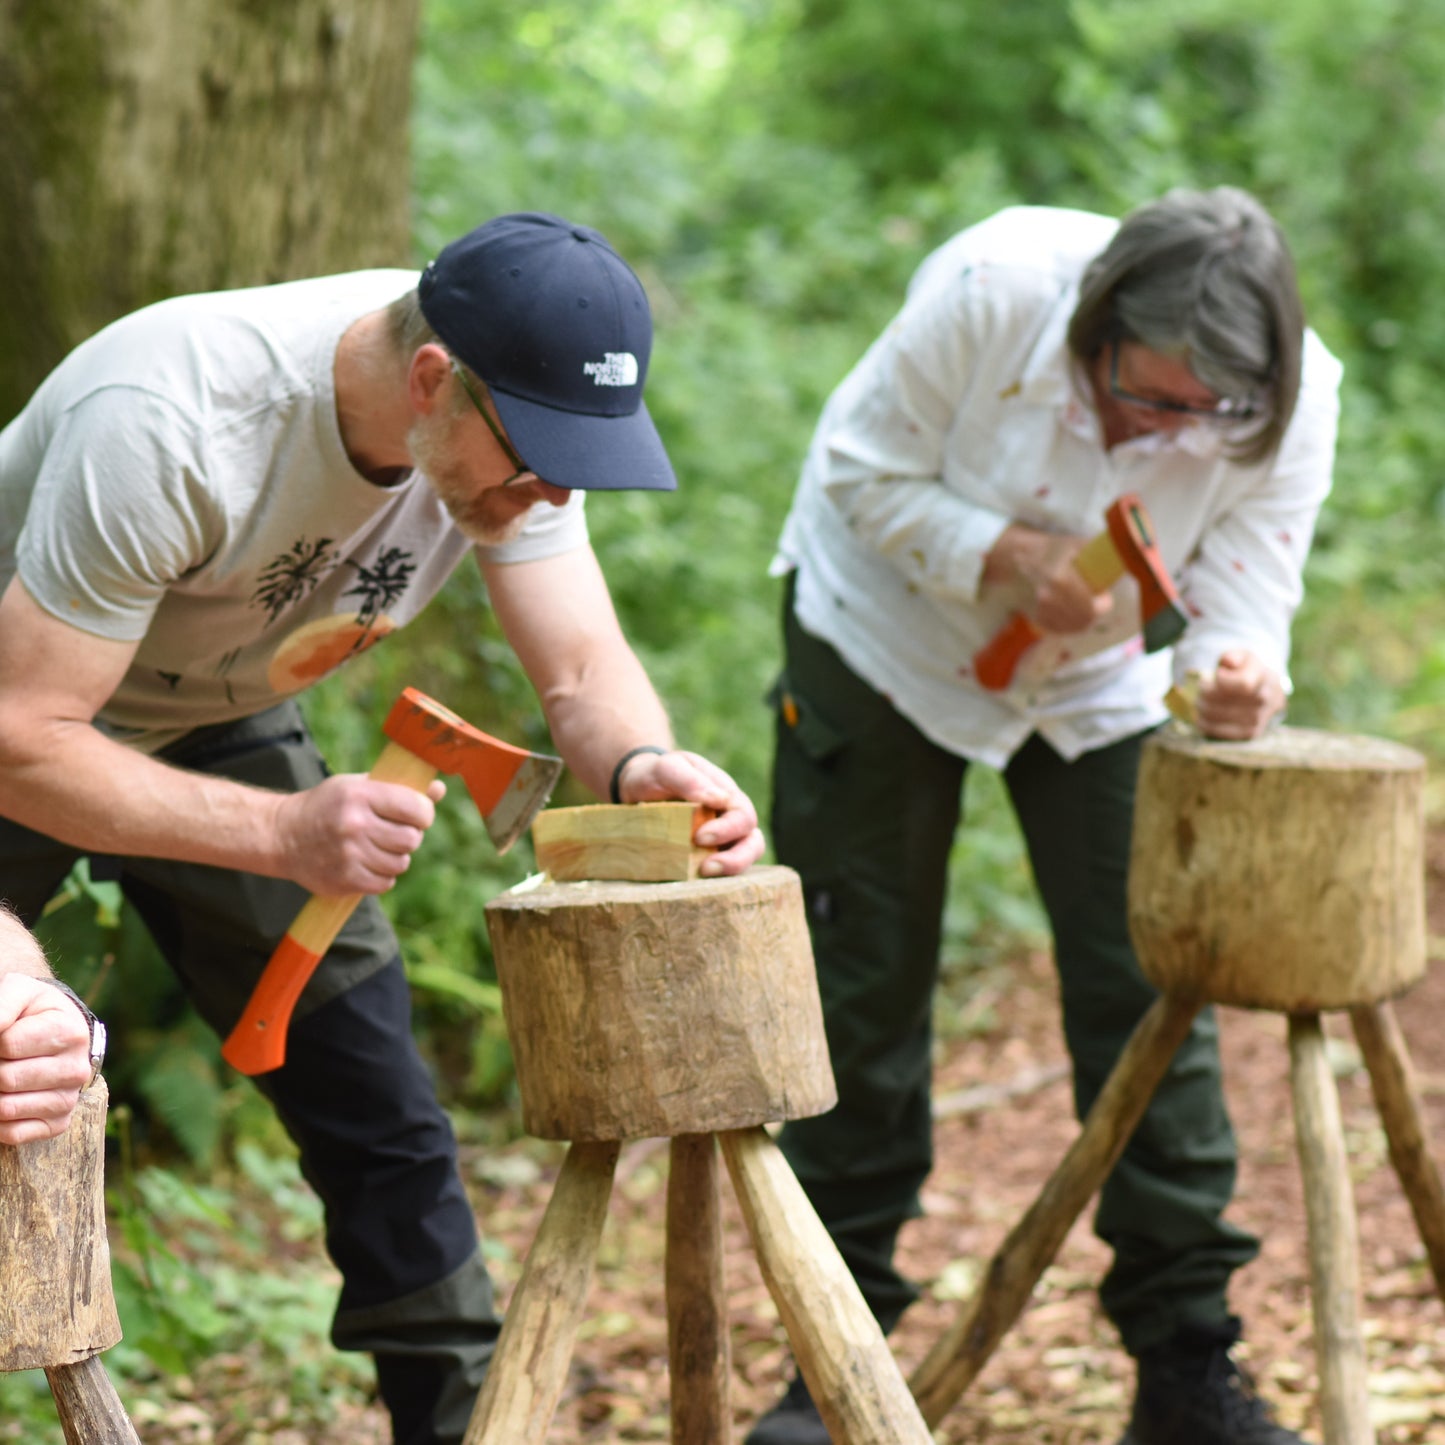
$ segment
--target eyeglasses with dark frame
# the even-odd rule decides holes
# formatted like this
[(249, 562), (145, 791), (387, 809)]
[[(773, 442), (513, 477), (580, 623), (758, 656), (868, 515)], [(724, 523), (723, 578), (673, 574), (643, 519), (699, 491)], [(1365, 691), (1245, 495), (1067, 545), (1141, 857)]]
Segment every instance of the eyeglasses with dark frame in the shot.
[(1212, 406), (1198, 406), (1167, 399), (1142, 397), (1124, 388), (1118, 381), (1120, 341), (1116, 339), (1109, 343), (1111, 351), (1109, 386), (1111, 396), (1133, 407), (1163, 413), (1186, 416), (1222, 425), (1229, 426), (1254, 420), (1263, 414), (1264, 409), (1255, 399), (1221, 398)]
[(496, 439), (516, 471), (499, 485), (505, 488), (521, 483), (524, 478), (535, 483), (542, 480), (537, 473), (527, 466), (485, 407), (460, 363), (454, 357), (451, 361), (451, 368), (472, 403)]

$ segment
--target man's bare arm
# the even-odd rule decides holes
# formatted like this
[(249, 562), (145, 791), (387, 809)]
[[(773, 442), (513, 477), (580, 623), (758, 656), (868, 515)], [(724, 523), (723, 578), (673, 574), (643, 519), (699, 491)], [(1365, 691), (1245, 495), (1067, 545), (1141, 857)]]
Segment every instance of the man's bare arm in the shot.
[(697, 754), (674, 749), (667, 715), (641, 664), (622, 633), (603, 575), (589, 547), (531, 563), (483, 565), (491, 600), (504, 631), (538, 693), (555, 743), (568, 765), (599, 798), (607, 799), (618, 762), (637, 747), (661, 747), (665, 753), (642, 752), (629, 761), (618, 779), (623, 801), (683, 799), (719, 808), (721, 815), (698, 830), (697, 842), (722, 850), (703, 867), (707, 873), (737, 873), (756, 862), (764, 847), (753, 804), (726, 773)]
[(391, 886), (434, 817), (433, 799), (394, 785), (373, 783), (362, 775), (342, 776), (298, 795), (275, 793), (176, 768), (116, 743), (92, 725), (95, 715), (115, 690), (134, 657), (136, 645), (100, 638), (56, 619), (39, 606), (16, 578), (0, 600), (0, 813), (72, 846), (113, 854), (172, 858), (287, 878), (319, 893), (382, 892)]

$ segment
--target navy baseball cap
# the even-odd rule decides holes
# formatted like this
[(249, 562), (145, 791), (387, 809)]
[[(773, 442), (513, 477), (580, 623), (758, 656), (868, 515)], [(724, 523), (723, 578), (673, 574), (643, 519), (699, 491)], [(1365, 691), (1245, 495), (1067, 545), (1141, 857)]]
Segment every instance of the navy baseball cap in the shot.
[(449, 350), (487, 385), (515, 451), (540, 478), (561, 488), (675, 490), (676, 476), (642, 398), (652, 339), (651, 311), (639, 279), (599, 232), (546, 213), (514, 213), (493, 219), (446, 246), (424, 270), (418, 285), (419, 305), (429, 325)]

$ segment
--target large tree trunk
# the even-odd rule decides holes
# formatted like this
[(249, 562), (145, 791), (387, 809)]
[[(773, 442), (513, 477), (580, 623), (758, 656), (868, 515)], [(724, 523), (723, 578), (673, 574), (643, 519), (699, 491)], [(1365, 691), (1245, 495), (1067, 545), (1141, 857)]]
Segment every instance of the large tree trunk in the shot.
[(0, 0), (0, 357), (0, 426), (18, 410), (41, 379), (71, 347), (110, 320), (160, 297), (408, 261), (408, 114), (419, 0)]

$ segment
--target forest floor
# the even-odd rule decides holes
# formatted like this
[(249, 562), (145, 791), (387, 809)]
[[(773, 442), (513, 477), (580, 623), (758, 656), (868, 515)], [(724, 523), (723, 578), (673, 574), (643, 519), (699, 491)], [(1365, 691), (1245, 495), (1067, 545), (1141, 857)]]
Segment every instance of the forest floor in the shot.
[[(942, 1046), (936, 1077), (936, 1165), (924, 1195), (925, 1217), (906, 1226), (900, 1244), (901, 1268), (926, 1290), (891, 1341), (906, 1372), (919, 1362), (952, 1319), (990, 1255), (1029, 1204), (1076, 1134), (1051, 961), (1045, 952), (1017, 958), (1003, 983), (983, 987), (969, 1006), (973, 1020)], [(1291, 1108), (1285, 1017), (1221, 1009), (1227, 1091), (1240, 1142), (1240, 1177), (1232, 1218), (1264, 1241), (1259, 1260), (1236, 1276), (1231, 1303), (1246, 1325), (1240, 1356), (1284, 1424), (1320, 1439), (1304, 1207)], [(1133, 1370), (1097, 1305), (1095, 1289), (1110, 1256), (1090, 1230), (1090, 1210), (1075, 1226), (1024, 1315), (935, 1435), (945, 1445), (1112, 1445), (1122, 1431), (1132, 1394)], [(1366, 1343), (1379, 1445), (1445, 1445), (1445, 1309), (1435, 1294), (1420, 1238), (1390, 1161), (1364, 1069), (1343, 1015), (1328, 1015), (1324, 1024), (1339, 1087), (1359, 1220)], [(624, 1147), (586, 1316), (548, 1445), (668, 1440), (665, 1303), (661, 1276), (667, 1152), (658, 1140)], [(789, 1348), (730, 1191), (725, 1184), (725, 1242), (737, 1436), (773, 1401), (790, 1367)], [(560, 1162), (560, 1147), (521, 1141), (499, 1157), (493, 1150), (471, 1161), (478, 1208), (490, 1237), (505, 1247), (495, 1269), (504, 1293), (513, 1286)], [(1440, 845), (1431, 865), (1432, 970), (1398, 1007), (1435, 1141), (1445, 1138), (1445, 847)], [(980, 1106), (999, 1085), (1021, 1089), (1016, 1097)]]
[[(1048, 954), (1035, 951), (988, 973), (944, 1032), (936, 1072), (936, 1166), (924, 1193), (925, 1217), (907, 1225), (900, 1243), (901, 1266), (925, 1291), (891, 1340), (906, 1375), (949, 1324), (993, 1251), (1026, 1209), (1077, 1133)], [(1220, 1010), (1227, 1092), (1240, 1143), (1240, 1177), (1231, 1217), (1264, 1241), (1260, 1259), (1236, 1276), (1231, 1303), (1246, 1325), (1238, 1354), (1284, 1424), (1321, 1439), (1303, 1200), (1290, 1099), (1285, 1019), (1280, 1015)], [(1091, 1210), (1075, 1225), (1020, 1320), (934, 1435), (939, 1445), (1115, 1445), (1132, 1396), (1133, 1370), (1097, 1305), (1095, 1289), (1110, 1256), (1090, 1231)], [(1360, 1224), (1364, 1324), (1378, 1445), (1445, 1445), (1445, 1309), (1436, 1295), (1419, 1236), (1389, 1159), (1368, 1083), (1344, 1015), (1328, 1015), (1324, 1024), (1339, 1088)], [(669, 1440), (663, 1262), (667, 1151), (663, 1140), (624, 1146), (582, 1329), (547, 1445)], [(384, 1445), (390, 1436), (381, 1410), (354, 1390), (331, 1423), (300, 1426), (263, 1383), (205, 1366), (195, 1371), (182, 1419), (174, 1408), (147, 1411), (141, 1438), (167, 1445)], [(503, 1305), (514, 1287), (552, 1188), (565, 1146), (522, 1138), (503, 1145), (464, 1143), (463, 1158)], [(774, 1400), (791, 1369), (789, 1347), (728, 1185), (724, 1184), (725, 1247), (736, 1440)], [(1445, 1140), (1445, 850), (1444, 837), (1434, 845), (1430, 871), (1431, 970), (1397, 1006), (1435, 1142)]]

